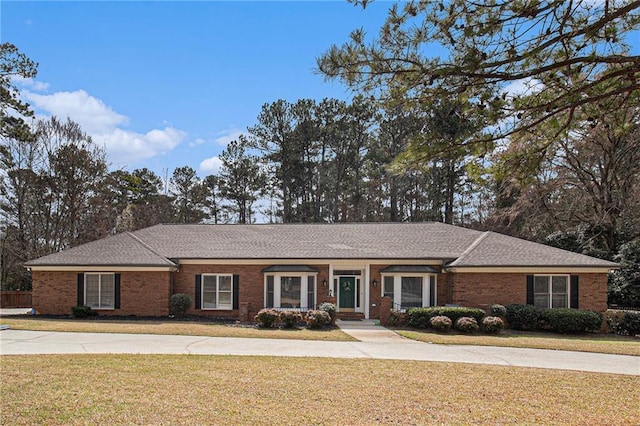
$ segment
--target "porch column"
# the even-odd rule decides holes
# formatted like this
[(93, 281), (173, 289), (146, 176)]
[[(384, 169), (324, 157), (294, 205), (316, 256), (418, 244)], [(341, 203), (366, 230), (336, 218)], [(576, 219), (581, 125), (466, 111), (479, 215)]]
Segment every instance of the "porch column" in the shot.
[(364, 287), (365, 291), (364, 298), (365, 307), (364, 314), (366, 319), (369, 319), (370, 305), (370, 293), (369, 289), (370, 283), (370, 265), (368, 262), (365, 266), (364, 275)]

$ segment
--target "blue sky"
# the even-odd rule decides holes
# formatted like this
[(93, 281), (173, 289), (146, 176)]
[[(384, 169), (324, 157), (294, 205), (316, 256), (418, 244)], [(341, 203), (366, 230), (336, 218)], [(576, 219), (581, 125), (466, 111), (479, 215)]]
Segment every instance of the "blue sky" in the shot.
[(262, 105), (282, 99), (294, 102), (299, 99), (333, 97), (350, 100), (351, 95), (341, 83), (328, 83), (314, 71), (316, 58), (332, 44), (345, 42), (352, 30), (361, 27), (373, 34), (379, 29), (392, 2), (378, 2), (363, 10), (344, 1), (311, 2), (307, 1), (250, 2), (199, 1), (195, 2), (4, 1), (0, 4), (1, 22), (0, 38), (4, 42), (10, 42), (39, 64), (37, 79), (21, 83), (22, 94), (40, 115), (71, 116), (99, 143), (105, 145), (113, 168), (135, 169), (146, 166), (159, 174), (187, 164), (204, 176), (216, 170), (216, 158), (229, 141), (255, 123)]

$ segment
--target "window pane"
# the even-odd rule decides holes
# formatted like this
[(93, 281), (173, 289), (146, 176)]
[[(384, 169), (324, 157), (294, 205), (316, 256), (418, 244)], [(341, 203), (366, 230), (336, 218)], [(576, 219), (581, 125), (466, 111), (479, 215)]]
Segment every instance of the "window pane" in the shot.
[(217, 284), (217, 275), (202, 275), (202, 309), (213, 309), (217, 308), (216, 300), (217, 296), (216, 286)]
[(310, 310), (315, 308), (315, 276), (310, 276), (308, 277), (307, 298), (307, 306)]
[(422, 307), (422, 277), (401, 277), (401, 304), (403, 308), (418, 307)]
[(553, 276), (552, 279), (552, 292), (554, 295), (557, 294), (566, 294), (567, 292), (567, 285), (568, 281), (567, 276)]
[(99, 308), (99, 275), (95, 274), (86, 274), (85, 277), (85, 305), (89, 306), (93, 308)]
[(220, 275), (222, 276), (219, 276), (219, 291), (231, 291), (232, 287), (232, 277), (228, 275), (223, 275), (225, 276)]
[(274, 276), (270, 276), (265, 277), (267, 278), (266, 300), (266, 307), (270, 308), (274, 307)]
[(113, 308), (114, 306), (115, 287), (113, 274), (104, 274), (100, 276), (100, 308)]
[(300, 308), (301, 292), (301, 277), (281, 277), (281, 294), (280, 307), (285, 308)]
[(553, 294), (552, 297), (552, 308), (565, 308), (568, 306), (567, 299), (567, 295), (565, 294)]
[(549, 299), (548, 295), (544, 294), (542, 295), (535, 295), (534, 298), (534, 306), (541, 309), (545, 309), (549, 307)]
[(393, 302), (394, 290), (394, 277), (392, 276), (385, 276), (384, 279), (384, 296), (390, 297)]
[(548, 290), (549, 277), (547, 276), (535, 276), (534, 279), (534, 293), (548, 293), (549, 289)]
[(231, 306), (232, 302), (232, 293), (230, 292), (220, 292), (219, 294), (219, 298), (218, 303), (219, 301), (219, 307), (227, 307)]

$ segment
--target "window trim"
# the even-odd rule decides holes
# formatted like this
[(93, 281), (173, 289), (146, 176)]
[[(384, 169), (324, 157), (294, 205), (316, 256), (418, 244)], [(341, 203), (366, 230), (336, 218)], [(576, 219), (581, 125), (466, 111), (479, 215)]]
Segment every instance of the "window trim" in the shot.
[[(84, 272), (83, 298), (84, 306), (89, 306), (95, 310), (116, 310), (116, 274), (112, 272)], [(112, 276), (113, 288), (113, 302), (111, 306), (101, 307), (101, 300), (103, 295), (102, 288), (102, 276)], [(87, 276), (98, 276), (98, 307), (92, 306), (87, 303)]]
[[(203, 310), (213, 311), (214, 310), (233, 310), (234, 291), (234, 287), (233, 274), (221, 273), (201, 273), (201, 279), (200, 292), (201, 296), (200, 309)], [(216, 307), (204, 307), (205, 303), (204, 293), (205, 291), (205, 277), (210, 277), (215, 275), (216, 279)], [(229, 306), (225, 306), (221, 307), (219, 303), (219, 296), (220, 292), (219, 288), (220, 284), (220, 277), (230, 277), (231, 289), (229, 292), (231, 296)]]
[[(313, 309), (317, 303), (317, 298), (318, 294), (317, 290), (318, 282), (317, 277), (319, 272), (265, 272), (263, 279), (263, 303), (264, 307), (268, 307), (268, 287), (267, 285), (269, 276), (273, 277), (273, 306), (269, 308), (292, 310), (304, 310)], [(283, 277), (300, 278), (300, 306), (296, 308), (281, 308), (281, 280)], [(313, 306), (308, 306), (309, 284), (309, 277), (313, 277)]]
[[(380, 297), (384, 297), (385, 293), (385, 277), (393, 277), (394, 285), (393, 291), (392, 306), (402, 306), (402, 277), (413, 278), (418, 277), (422, 278), (422, 307), (437, 306), (437, 291), (438, 283), (437, 274), (433, 273), (419, 273), (398, 272), (394, 273), (381, 273)], [(431, 294), (431, 280), (434, 280), (433, 294)]]
[[(536, 295), (547, 294), (547, 306), (539, 309), (556, 309), (571, 308), (571, 294), (572, 290), (571, 285), (571, 275), (567, 274), (533, 274), (533, 306), (535, 306)], [(565, 306), (561, 307), (553, 307), (553, 277), (566, 277), (566, 283), (566, 301)], [(547, 293), (536, 293), (535, 288), (535, 281), (537, 277), (547, 277)]]

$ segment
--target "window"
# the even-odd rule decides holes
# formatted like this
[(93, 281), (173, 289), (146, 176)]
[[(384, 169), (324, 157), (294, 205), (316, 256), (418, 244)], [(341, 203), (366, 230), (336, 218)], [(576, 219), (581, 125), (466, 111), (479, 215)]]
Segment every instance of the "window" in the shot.
[(202, 274), (202, 304), (201, 308), (204, 310), (208, 309), (229, 310), (233, 308), (233, 275), (224, 275)]
[(401, 305), (403, 308), (422, 307), (423, 299), (423, 281), (422, 277), (401, 277)]
[(391, 297), (394, 309), (406, 309), (414, 307), (436, 306), (436, 293), (437, 289), (436, 280), (436, 275), (432, 274), (382, 274), (383, 283), (382, 288), (382, 296)]
[(536, 275), (533, 281), (534, 305), (535, 306), (542, 309), (551, 308), (565, 308), (569, 307), (569, 276), (565, 275), (552, 275), (548, 276)]
[(100, 273), (87, 273), (84, 277), (84, 304), (95, 309), (115, 309), (115, 275), (112, 273), (98, 274)]
[(315, 307), (316, 289), (316, 274), (298, 274), (285, 273), (281, 274), (271, 274), (265, 276), (265, 307), (296, 309), (310, 309)]

